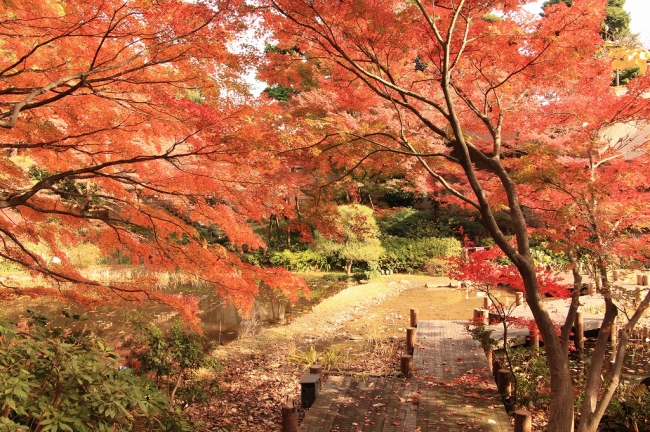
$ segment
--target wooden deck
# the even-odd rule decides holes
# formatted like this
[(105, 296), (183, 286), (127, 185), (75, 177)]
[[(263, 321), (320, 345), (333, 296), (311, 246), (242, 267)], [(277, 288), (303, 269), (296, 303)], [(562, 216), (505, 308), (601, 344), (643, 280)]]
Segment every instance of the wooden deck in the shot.
[[(605, 304), (602, 296), (598, 294), (580, 296), (580, 306), (583, 311), (583, 316), (584, 330), (587, 331), (599, 329), (602, 322)], [(553, 322), (559, 326), (563, 325), (569, 308), (570, 299), (556, 299), (546, 301), (545, 305)], [(525, 344), (530, 334), (528, 327), (522, 327), (510, 326), (508, 330), (508, 336), (509, 346), (515, 346)], [(534, 320), (532, 312), (528, 305), (525, 303), (519, 306), (515, 306), (510, 315), (510, 317), (528, 320)], [(498, 341), (503, 340), (503, 329), (502, 324), (494, 324), (487, 327), (492, 333), (492, 338)], [(500, 342), (499, 347), (502, 346)]]
[(464, 329), (465, 322), (460, 321), (441, 320), (437, 321), (419, 321), (414, 357), (414, 376), (409, 379), (391, 378), (372, 378), (364, 380), (349, 377), (335, 376), (329, 377), (314, 404), (307, 414), (299, 430), (313, 432), (346, 431), (394, 431), (413, 432), (436, 431), (512, 431), (512, 427), (499, 396), (488, 368), (487, 361), (479, 346)]

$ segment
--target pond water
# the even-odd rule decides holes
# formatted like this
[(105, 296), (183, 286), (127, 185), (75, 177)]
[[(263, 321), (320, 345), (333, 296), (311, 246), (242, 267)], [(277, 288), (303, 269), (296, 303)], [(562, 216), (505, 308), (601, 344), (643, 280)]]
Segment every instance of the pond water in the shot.
[[(650, 375), (650, 343), (644, 335), (636, 334), (630, 340), (625, 354), (624, 365), (621, 374), (621, 381), (637, 381)], [(575, 354), (570, 355), (576, 364), (575, 372), (578, 372), (584, 365), (590, 361), (590, 353), (595, 346), (597, 331), (586, 332), (585, 345), (585, 355), (582, 360)], [(605, 374), (610, 374), (616, 352), (617, 344), (608, 343), (606, 358), (604, 369)]]
[[(315, 304), (336, 293), (348, 285), (344, 282), (316, 277), (305, 277), (313, 294), (312, 299), (302, 297), (288, 308), (287, 302), (281, 302), (280, 310), (275, 312), (282, 320), (273, 320), (269, 305), (257, 302), (253, 311), (256, 319), (246, 320), (240, 314), (236, 307), (228, 303), (210, 285), (172, 284), (162, 290), (169, 293), (199, 297), (199, 316), (204, 332), (208, 338), (221, 344), (225, 344), (237, 338), (240, 331), (250, 330), (251, 325), (255, 327), (273, 325), (283, 322), (289, 313), (294, 317), (310, 311)], [(130, 302), (122, 302), (115, 308), (106, 307), (87, 310), (78, 306), (55, 302), (50, 299), (28, 299), (2, 303), (2, 315), (12, 320), (20, 320), (28, 317), (27, 308), (44, 315), (57, 325), (62, 325), (68, 320), (60, 314), (63, 309), (73, 314), (88, 315), (88, 320), (74, 324), (81, 329), (93, 331), (110, 341), (121, 339), (120, 335), (129, 331), (128, 317), (137, 312), (150, 316), (153, 322), (164, 330), (169, 328), (179, 314), (165, 306), (151, 302), (138, 303)]]

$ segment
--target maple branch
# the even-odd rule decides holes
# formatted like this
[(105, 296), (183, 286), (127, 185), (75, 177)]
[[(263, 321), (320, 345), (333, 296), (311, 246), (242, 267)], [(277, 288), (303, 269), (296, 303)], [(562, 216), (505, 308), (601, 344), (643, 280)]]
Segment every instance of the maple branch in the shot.
[[(78, 23), (74, 25), (69, 29), (58, 35), (52, 37), (36, 44), (25, 54), (19, 58), (13, 63), (9, 65), (0, 71), (0, 76), (7, 78), (13, 77), (23, 72), (18, 72), (11, 74), (7, 74), (8, 71), (17, 67), (22, 63), (24, 63), (28, 58), (34, 54), (41, 48), (49, 46), (53, 42), (72, 35), (76, 31), (86, 26), (97, 18), (99, 14), (99, 10), (89, 19)], [(19, 33), (23, 34), (23, 28)]]
[[(115, 74), (90, 80), (91, 76), (100, 74), (119, 69), (149, 54), (155, 56), (164, 51), (165, 47), (171, 47), (176, 42), (198, 32), (210, 24), (214, 18), (214, 15), (199, 26), (186, 33), (158, 42), (142, 49), (123, 61), (113, 65), (93, 69), (97, 51), (88, 71), (66, 75), (42, 87), (33, 90), (22, 100), (14, 104), (11, 109), (0, 114), (0, 119), (8, 119), (0, 122), (0, 128), (10, 129), (14, 127), (21, 112), (49, 104), (73, 93), (80, 88), (90, 83), (113, 81), (122, 76), (157, 65), (175, 61), (185, 56), (189, 49), (172, 56), (146, 62), (141, 65), (121, 71)], [(37, 97), (55, 89), (60, 86), (75, 80), (79, 81), (65, 91), (40, 101), (31, 103)], [(115, 28), (116, 25), (108, 28), (107, 32)], [(103, 45), (103, 39), (98, 49)], [(162, 46), (162, 50), (156, 51)]]
[(341, 176), (326, 183), (320, 187), (321, 189), (342, 180), (350, 175), (366, 160), (370, 158), (375, 154), (388, 151), (383, 149), (377, 149), (379, 150), (374, 150), (370, 152), (365, 155), (351, 168), (345, 171)]
[[(385, 79), (378, 75), (369, 71), (365, 68), (361, 67), (357, 61), (350, 57), (350, 55), (338, 44), (334, 38), (329, 36), (314, 26), (297, 20), (294, 16), (290, 14), (279, 5), (276, 0), (272, 0), (272, 3), (276, 9), (288, 19), (300, 26), (311, 30), (323, 38), (335, 52), (331, 50), (319, 40), (315, 40), (324, 50), (337, 58), (336, 63), (353, 73), (363, 80), (367, 84), (371, 83), (363, 77), (374, 80), (381, 84), (394, 90), (401, 95), (412, 97), (434, 107), (444, 115), (448, 115), (444, 110), (443, 106), (425, 97), (419, 93), (406, 89)], [(381, 96), (385, 98), (387, 96), (377, 90), (374, 86), (370, 85), (371, 89)], [(351, 65), (347, 67), (346, 63)], [(343, 62), (339, 59), (346, 60)]]
[[(457, 21), (463, 7), (465, 0), (460, 0), (458, 5), (455, 10), (450, 24), (448, 30), (447, 39), (444, 44), (445, 52), (443, 62), (443, 81), (448, 73), (450, 74), (453, 69), (454, 65), (459, 61), (462, 51), (462, 47), (453, 63), (449, 66), (449, 62), (451, 58), (451, 45), (453, 33), (455, 30)], [(466, 26), (466, 36), (469, 29), (469, 23)]]
[[(89, 67), (91, 69), (93, 68), (96, 62), (100, 52), (108, 36), (121, 22), (127, 18), (131, 14), (127, 14), (115, 22), (116, 16), (122, 9), (126, 7), (126, 3), (123, 4), (113, 11), (112, 17), (106, 30), (100, 41), (99, 45), (96, 49), (93, 57)], [(123, 50), (121, 50), (115, 55), (117, 55)]]
[(397, 141), (396, 139), (389, 134), (381, 132), (377, 132), (366, 135), (360, 135), (348, 132), (347, 134), (356, 138), (348, 142), (349, 143), (359, 140), (362, 140), (380, 147), (389, 152), (406, 156), (427, 157), (441, 157), (457, 164), (459, 161), (450, 155), (443, 153), (422, 153), (412, 148), (410, 144), (403, 142), (402, 145), (410, 149), (409, 151), (395, 149), (370, 138), (369, 137), (377, 135), (387, 137)]
[(425, 9), (420, 0), (415, 0), (416, 4), (422, 13), (434, 34), (437, 40), (440, 45), (444, 45), (445, 42), (434, 21)]
[[(23, 149), (46, 148), (54, 147), (58, 151), (65, 151), (71, 149), (86, 154), (96, 154), (98, 153), (87, 151), (79, 147), (79, 143), (65, 144), (57, 144), (69, 140), (73, 140), (91, 137), (91, 136), (105, 132), (124, 130), (129, 127), (134, 127), (144, 122), (128, 124), (126, 123), (130, 116), (127, 116), (125, 119), (110, 127), (93, 129), (92, 131), (66, 136), (55, 140), (48, 141), (44, 141), (34, 144), (29, 144), (24, 142), (18, 143), (0, 143), (0, 149)], [(85, 145), (90, 145), (86, 143)]]
[(194, 132), (184, 139), (176, 142), (164, 153), (157, 155), (146, 155), (138, 156), (128, 159), (122, 159), (106, 162), (89, 167), (72, 170), (52, 175), (38, 182), (27, 191), (20, 193), (14, 193), (5, 198), (0, 199), (0, 208), (14, 207), (25, 204), (29, 199), (41, 190), (46, 189), (51, 189), (55, 183), (68, 178), (72, 178), (84, 174), (91, 173), (95, 173), (109, 167), (121, 165), (129, 165), (163, 159), (169, 159), (180, 158), (195, 155), (197, 152), (192, 152), (172, 154), (178, 145), (197, 132)]

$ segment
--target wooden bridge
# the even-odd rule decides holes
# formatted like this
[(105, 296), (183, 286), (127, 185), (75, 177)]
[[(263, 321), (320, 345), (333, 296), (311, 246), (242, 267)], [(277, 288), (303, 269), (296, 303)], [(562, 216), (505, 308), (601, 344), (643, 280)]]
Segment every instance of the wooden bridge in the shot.
[(417, 339), (413, 359), (414, 372), (411, 378), (369, 378), (364, 380), (347, 376), (329, 376), (298, 430), (312, 432), (347, 431), (392, 431), (414, 432), (439, 431), (513, 431), (512, 426), (496, 388), (485, 356), (479, 345), (465, 330), (463, 321), (438, 320), (434, 321), (420, 321), (417, 326)]

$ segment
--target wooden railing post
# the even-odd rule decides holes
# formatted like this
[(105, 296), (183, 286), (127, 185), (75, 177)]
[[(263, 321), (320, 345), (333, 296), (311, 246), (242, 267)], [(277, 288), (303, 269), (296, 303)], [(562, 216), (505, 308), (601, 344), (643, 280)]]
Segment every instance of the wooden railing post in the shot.
[(511, 395), (511, 382), (512, 374), (511, 370), (507, 369), (499, 369), (498, 371), (497, 386), (499, 393), (508, 397)]
[(298, 417), (297, 406), (291, 401), (286, 400), (282, 407), (282, 432), (298, 432)]
[(524, 297), (522, 292), (516, 292), (516, 296), (515, 301), (516, 301), (516, 305), (519, 306), (523, 304), (523, 297)]
[(532, 432), (532, 417), (530, 412), (524, 409), (520, 409), (515, 411), (514, 426), (514, 432)]
[(495, 383), (499, 384), (498, 383), (498, 370), (501, 368), (500, 363), (497, 357), (495, 356), (493, 356), (492, 363), (492, 372), (495, 379)]
[(417, 327), (418, 321), (418, 309), (412, 309), (414, 308), (410, 309), (410, 327)]
[(489, 369), (490, 369), (490, 373), (491, 371), (494, 375), (493, 366), (493, 351), (492, 349), (488, 347), (485, 353), (486, 353), (486, 357)]
[(574, 342), (577, 349), (579, 355), (582, 355), (584, 348), (584, 327), (583, 314), (581, 311), (577, 311), (574, 321), (574, 331), (575, 329), (574, 338)]
[(489, 323), (489, 313), (487, 309), (480, 309), (479, 311), (479, 315), (483, 324), (486, 325), (490, 324)]
[(610, 337), (610, 342), (613, 343), (617, 343), (618, 339), (619, 326), (617, 322), (615, 320), (612, 324), (611, 328)]
[(412, 356), (410, 355), (402, 355), (401, 357), (400, 368), (401, 372), (405, 378), (409, 378), (412, 374)]
[(539, 351), (540, 342), (539, 337), (539, 333), (537, 329), (533, 329), (531, 330), (530, 331), (530, 346), (535, 348)]
[(489, 309), (491, 307), (492, 303), (491, 299), (487, 296), (485, 297), (484, 298), (484, 309)]
[(416, 341), (416, 328), (412, 327), (410, 327), (406, 329), (406, 340), (407, 354), (411, 355), (413, 354)]

